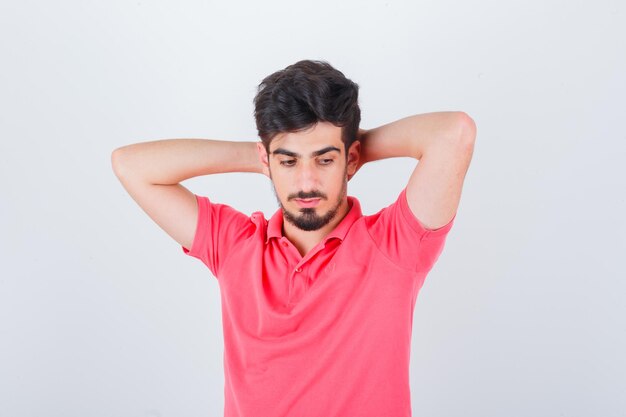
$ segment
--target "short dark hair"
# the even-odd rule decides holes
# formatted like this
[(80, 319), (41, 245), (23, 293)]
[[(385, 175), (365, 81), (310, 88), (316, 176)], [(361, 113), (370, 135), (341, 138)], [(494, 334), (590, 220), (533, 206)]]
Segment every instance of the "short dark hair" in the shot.
[(343, 73), (336, 69), (326, 61), (318, 60), (301, 60), (264, 78), (259, 85), (254, 101), (254, 114), (258, 134), (267, 152), (274, 137), (281, 133), (307, 130), (319, 121), (328, 122), (342, 129), (342, 139), (346, 153), (349, 148), (357, 138), (361, 117), (358, 102), (358, 84), (345, 77)]

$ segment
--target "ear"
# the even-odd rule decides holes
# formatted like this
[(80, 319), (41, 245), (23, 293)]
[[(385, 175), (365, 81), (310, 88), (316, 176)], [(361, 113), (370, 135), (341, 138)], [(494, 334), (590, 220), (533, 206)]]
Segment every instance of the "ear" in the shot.
[(259, 159), (261, 163), (262, 169), (262, 173), (268, 177), (269, 178), (270, 177), (269, 170), (269, 162), (267, 153), (265, 148), (262, 142), (258, 142), (256, 143), (257, 147), (257, 150), (259, 155)]
[(359, 140), (355, 140), (352, 144), (348, 150), (347, 163), (347, 171), (349, 176), (354, 175), (357, 170), (360, 158), (361, 144)]

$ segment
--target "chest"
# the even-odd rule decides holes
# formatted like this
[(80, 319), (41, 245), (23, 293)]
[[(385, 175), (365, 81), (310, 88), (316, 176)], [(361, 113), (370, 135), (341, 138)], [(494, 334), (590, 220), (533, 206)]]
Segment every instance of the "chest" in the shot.
[(281, 241), (271, 246), (256, 246), (241, 251), (238, 256), (231, 257), (220, 278), (220, 287), (224, 312), (237, 326), (249, 327), (252, 332), (264, 330), (272, 334), (281, 334), (300, 327), (317, 326), (322, 322), (331, 323), (335, 320), (339, 320), (346, 311), (362, 310), (359, 314), (364, 320), (369, 314), (373, 320), (380, 320), (380, 316), (390, 316), (392, 310), (402, 309), (402, 315), (412, 306), (415, 298), (415, 279), (411, 274), (388, 261), (373, 245), (362, 243), (356, 247), (337, 240), (328, 242), (325, 248), (307, 253), (303, 258), (294, 247), (284, 246)]

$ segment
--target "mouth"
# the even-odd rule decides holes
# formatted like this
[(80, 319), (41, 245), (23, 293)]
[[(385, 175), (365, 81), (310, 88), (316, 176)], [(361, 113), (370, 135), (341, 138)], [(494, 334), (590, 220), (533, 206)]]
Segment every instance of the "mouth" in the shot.
[(313, 207), (319, 204), (320, 198), (313, 198), (311, 199), (295, 199), (296, 202), (302, 207)]

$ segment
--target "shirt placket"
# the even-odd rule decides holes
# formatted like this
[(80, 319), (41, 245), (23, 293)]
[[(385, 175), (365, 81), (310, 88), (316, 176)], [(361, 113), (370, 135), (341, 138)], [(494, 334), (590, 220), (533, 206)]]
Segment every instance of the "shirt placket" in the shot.
[(304, 294), (306, 290), (306, 274), (303, 266), (299, 264), (296, 267), (292, 269), (289, 286), (289, 296), (288, 305), (292, 305), (300, 301)]
[(308, 287), (308, 277), (307, 272), (308, 268), (306, 266), (310, 258), (314, 255), (313, 251), (303, 258), (301, 258), (299, 253), (293, 244), (283, 237), (283, 246), (289, 251), (290, 267), (288, 287), (288, 296), (287, 305), (294, 305), (303, 297)]

